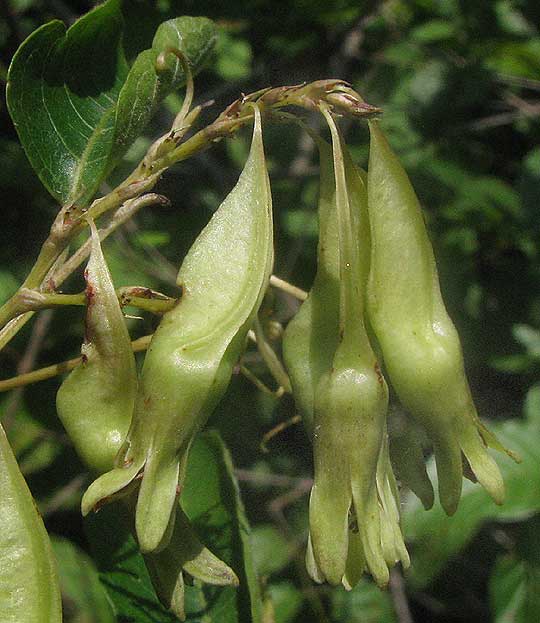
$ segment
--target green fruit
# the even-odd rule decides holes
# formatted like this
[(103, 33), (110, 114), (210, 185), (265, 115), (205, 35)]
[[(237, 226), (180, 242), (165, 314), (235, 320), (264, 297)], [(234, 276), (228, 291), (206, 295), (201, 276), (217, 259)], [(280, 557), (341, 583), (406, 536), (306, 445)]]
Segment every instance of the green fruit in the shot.
[(16, 461), (2, 427), (0, 425), (0, 521), (2, 528), (0, 539), (0, 619), (4, 623), (62, 623), (62, 608), (56, 566), (49, 539), (41, 517)]
[(439, 480), (439, 494), (441, 503), (449, 515), (455, 512), (460, 498), (462, 483), (462, 454), (466, 457), (476, 478), (499, 505), (504, 499), (504, 486), (498, 467), (486, 450), (487, 445), (504, 449), (484, 427), (477, 416), (465, 374), (459, 337), (443, 303), (433, 251), (427, 233), (420, 205), (408, 178), (376, 122), (370, 122), (371, 142), (368, 175), (368, 201), (372, 243), (370, 276), (368, 287), (368, 308), (370, 321), (381, 348), (389, 378), (401, 402), (427, 433), (433, 445)]
[(184, 260), (177, 281), (183, 292), (178, 305), (163, 316), (145, 358), (132, 424), (119, 457), (118, 467), (104, 475), (92, 484), (83, 497), (82, 508), (84, 515), (108, 498), (140, 482), (136, 510), (136, 532), (142, 552), (158, 551), (167, 546), (174, 528), (175, 504), (182, 487), (190, 444), (226, 391), (234, 368), (245, 346), (246, 336), (260, 305), (270, 277), (273, 259), (273, 234), (271, 197), (263, 147), (260, 112), (255, 106), (255, 124), (250, 154), (238, 182), (197, 239)]
[(99, 474), (113, 468), (115, 458), (127, 434), (132, 417), (137, 389), (137, 377), (135, 361), (127, 328), (101, 248), (95, 225), (91, 222), (92, 242), (90, 258), (85, 272), (87, 307), (85, 329), (85, 340), (82, 347), (82, 361), (65, 380), (58, 391), (56, 402), (58, 414), (79, 456), (90, 469)]

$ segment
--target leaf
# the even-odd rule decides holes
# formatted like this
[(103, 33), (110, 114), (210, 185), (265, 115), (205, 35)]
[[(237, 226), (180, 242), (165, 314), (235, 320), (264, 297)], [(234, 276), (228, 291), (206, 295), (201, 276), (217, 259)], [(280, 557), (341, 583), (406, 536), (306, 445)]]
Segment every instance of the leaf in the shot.
[(516, 552), (505, 556), (499, 557), (489, 582), (489, 593), (491, 608), (494, 614), (495, 623), (526, 623), (540, 620), (540, 554), (537, 537), (540, 520), (538, 515), (521, 525), (517, 542)]
[(255, 566), (260, 576), (267, 576), (282, 570), (291, 560), (291, 550), (287, 541), (284, 537), (273, 525), (267, 524), (262, 524), (254, 527), (252, 531), (251, 540), (253, 552), (255, 560)]
[[(8, 429), (8, 438), (19, 465), (21, 472), (27, 477), (49, 467), (63, 450), (60, 440), (54, 437), (54, 433), (33, 417), (32, 417), (24, 405), (19, 408)], [(4, 411), (9, 398), (1, 402), (1, 411)]]
[(159, 601), (152, 586), (143, 558), (128, 528), (129, 518), (126, 508), (118, 503), (104, 507), (99, 513), (86, 517), (85, 527), (102, 583), (105, 587), (111, 600), (118, 620), (132, 623), (176, 623), (176, 617), (166, 611)]
[(185, 54), (194, 70), (201, 67), (214, 45), (216, 38), (215, 26), (211, 20), (205, 18), (185, 16), (162, 23), (157, 30), (153, 41), (152, 48), (139, 54), (132, 67), (119, 95), (117, 107), (113, 154), (113, 161), (119, 158), (138, 136), (149, 120), (158, 105), (169, 93), (183, 85), (185, 81), (185, 74), (181, 64), (175, 57), (169, 58), (168, 69), (162, 73), (157, 73), (155, 68), (158, 55), (168, 47), (177, 48)]
[(240, 80), (249, 78), (251, 72), (252, 52), (249, 42), (241, 38), (235, 38), (223, 31), (219, 39), (217, 47), (217, 56), (215, 66), (215, 70), (222, 79), (227, 81)]
[(446, 65), (442, 62), (438, 60), (430, 60), (417, 70), (410, 84), (410, 94), (413, 99), (423, 106), (428, 106), (432, 105), (442, 92), (448, 79), (447, 76), (448, 71)]
[(140, 52), (130, 70), (126, 57), (125, 46), (130, 43), (122, 40), (124, 24), (120, 0), (109, 0), (81, 18), (67, 30), (62, 22), (54, 21), (44, 25), (26, 39), (15, 54), (8, 73), (7, 103), (10, 113), (30, 162), (48, 191), (61, 203), (78, 202), (83, 205), (89, 202), (103, 180), (136, 137), (141, 133), (159, 102), (170, 92), (182, 85), (185, 77), (179, 61), (171, 59), (168, 70), (157, 75), (155, 65), (158, 54), (167, 46), (180, 47), (196, 70), (205, 60), (215, 41), (215, 26), (207, 18), (181, 17), (164, 23), (157, 29), (151, 49)]
[(450, 22), (446, 20), (432, 20), (424, 23), (414, 29), (411, 33), (411, 39), (424, 44), (435, 43), (451, 39), (455, 36), (455, 26)]
[(76, 21), (67, 32), (63, 23), (57, 20), (47, 23), (29, 36), (15, 54), (8, 73), (7, 102), (10, 113), (26, 153), (34, 169), (51, 194), (60, 202), (87, 201), (94, 192), (103, 178), (107, 166), (114, 128), (114, 104), (129, 69), (121, 49), (122, 22), (119, 0), (110, 0)]
[(16, 279), (10, 271), (5, 269), (0, 269), (0, 304), (2, 304), (11, 296), (15, 293), (18, 287), (18, 283)]
[(507, 556), (498, 560), (489, 585), (491, 607), (494, 614), (494, 623), (527, 623), (540, 620), (540, 568), (529, 564), (512, 556)]
[(271, 600), (273, 619), (268, 619), (273, 623), (292, 623), (299, 612), (303, 604), (304, 598), (300, 590), (289, 581), (285, 581), (268, 586), (266, 591), (267, 597)]
[(337, 588), (332, 591), (332, 620), (347, 623), (397, 623), (393, 607), (388, 592), (382, 591), (372, 583), (363, 578), (352, 591), (346, 591), (342, 588)]
[(524, 405), (524, 414), (528, 421), (531, 427), (535, 427), (536, 429), (540, 429), (540, 383), (537, 383), (530, 388), (527, 394)]
[(540, 71), (540, 37), (530, 37), (522, 41), (498, 40), (493, 50), (484, 52), (485, 63), (488, 68), (498, 73), (526, 78), (536, 79)]
[(536, 358), (540, 359), (540, 331), (537, 330), (530, 326), (522, 324), (517, 324), (512, 327), (512, 332), (514, 337), (520, 344), (526, 348), (528, 354)]
[[(194, 623), (241, 623), (248, 621), (258, 623), (261, 618), (261, 601), (257, 577), (253, 569), (249, 537), (249, 529), (232, 472), (230, 458), (218, 434), (213, 432), (200, 435), (194, 443), (190, 454), (185, 485), (181, 498), (183, 508), (193, 523), (201, 539), (210, 550), (234, 568), (240, 580), (240, 587), (186, 586), (185, 596), (187, 621)], [(167, 623), (177, 620), (158, 602), (142, 557), (128, 529), (129, 518), (123, 506), (115, 504), (104, 507), (99, 513), (87, 517), (85, 524), (102, 580), (113, 602), (119, 620), (137, 623)]]
[(99, 580), (99, 576), (92, 560), (81, 550), (67, 539), (52, 537), (52, 543), (53, 551), (58, 562), (58, 571), (63, 605), (64, 619), (70, 623), (117, 623), (105, 591)]
[(533, 361), (529, 355), (525, 354), (512, 354), (514, 355), (509, 355), (497, 357), (493, 357), (490, 361), (490, 365), (495, 369), (501, 372), (515, 374), (531, 372)]
[[(446, 515), (438, 503), (427, 513), (416, 499), (411, 496), (407, 498), (403, 521), (404, 530), (407, 540), (413, 542), (409, 577), (414, 585), (421, 587), (431, 582), (442, 569), (448, 560), (457, 554), (473, 537), (486, 520), (517, 521), (529, 517), (540, 510), (540, 446), (538, 442), (538, 422), (531, 418), (532, 414), (527, 411), (528, 418), (524, 421), (508, 421), (497, 427), (495, 431), (502, 444), (516, 452), (523, 460), (519, 465), (504, 455), (497, 459), (504, 479), (506, 490), (506, 500), (502, 506), (496, 506), (479, 486), (464, 480), (462, 497), (457, 512), (451, 518)], [(429, 472), (435, 488), (437, 479), (433, 468)], [(529, 400), (537, 400), (536, 389)]]
[(299, 209), (291, 209), (284, 212), (282, 218), (283, 224), (283, 228), (287, 235), (293, 238), (308, 237), (316, 239), (318, 232), (318, 226), (317, 215), (313, 210)]
[(515, 559), (513, 556), (499, 558), (497, 562), (489, 584), (490, 603), (494, 618), (495, 623), (517, 623), (521, 621), (525, 622), (519, 612), (523, 604), (524, 598), (526, 594), (525, 577), (525, 570), (523, 562)]
[[(221, 588), (206, 586), (198, 591), (204, 593), (213, 621), (221, 623), (242, 623), (246, 621), (257, 623), (262, 619), (262, 605), (259, 585), (251, 551), (250, 530), (233, 473), (231, 458), (218, 433), (212, 431), (198, 437), (190, 453), (187, 477), (181, 498), (183, 508), (195, 527), (201, 539), (210, 550), (233, 568), (240, 581), (240, 588), (227, 587)], [(189, 613), (189, 605), (186, 599), (186, 608)]]
[(511, 0), (499, 0), (495, 5), (495, 11), (500, 28), (507, 33), (511, 35), (527, 37), (528, 36), (533, 36), (535, 32), (535, 27), (528, 21)]

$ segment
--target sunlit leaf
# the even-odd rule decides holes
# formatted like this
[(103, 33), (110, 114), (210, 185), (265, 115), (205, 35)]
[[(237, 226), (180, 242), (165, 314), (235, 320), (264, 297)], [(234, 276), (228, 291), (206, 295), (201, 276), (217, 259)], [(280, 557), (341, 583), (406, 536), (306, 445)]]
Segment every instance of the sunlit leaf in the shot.
[(183, 17), (165, 22), (158, 29), (151, 49), (141, 52), (130, 69), (126, 58), (125, 43), (122, 38), (125, 23), (120, 0), (109, 0), (82, 17), (67, 30), (61, 21), (51, 21), (35, 31), (21, 46), (12, 60), (8, 76), (7, 100), (10, 113), (31, 164), (47, 189), (61, 203), (88, 203), (110, 170), (144, 128), (159, 102), (172, 90), (183, 84), (185, 77), (179, 61), (172, 58), (167, 71), (157, 73), (155, 64), (158, 54), (169, 45), (183, 51), (196, 70), (206, 58), (214, 43), (215, 29), (211, 21), (205, 18)]

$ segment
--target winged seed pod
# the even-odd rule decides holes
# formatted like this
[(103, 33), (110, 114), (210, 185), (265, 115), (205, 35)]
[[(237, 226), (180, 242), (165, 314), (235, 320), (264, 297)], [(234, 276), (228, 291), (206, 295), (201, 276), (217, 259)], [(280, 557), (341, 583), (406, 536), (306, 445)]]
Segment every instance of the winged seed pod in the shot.
[(372, 245), (371, 266), (368, 288), (368, 308), (370, 320), (381, 347), (389, 377), (401, 402), (426, 431), (433, 445), (438, 474), (440, 502), (448, 514), (455, 513), (460, 497), (462, 484), (462, 452), (476, 477), (498, 505), (504, 499), (504, 486), (498, 467), (487, 451), (487, 446), (506, 451), (482, 424), (477, 415), (466, 379), (459, 337), (442, 301), (435, 261), (418, 200), (407, 176), (388, 144), (377, 122), (369, 122), (371, 138), (368, 177), (368, 198)]
[(400, 498), (397, 484), (390, 459), (387, 426), (385, 421), (385, 427), (383, 435), (383, 439), (378, 462), (376, 479), (381, 521), (381, 540), (384, 557), (389, 567), (401, 562), (404, 568), (410, 567), (410, 559), (404, 541), (400, 526)]
[(311, 439), (313, 433), (313, 405), (315, 389), (323, 373), (330, 369), (338, 341), (339, 329), (339, 252), (335, 200), (335, 186), (331, 147), (321, 139), (318, 143), (320, 159), (319, 233), (317, 271), (309, 296), (287, 326), (282, 340), (283, 355), (292, 386), (295, 403), (308, 433)]
[[(383, 556), (389, 569), (399, 562), (407, 569), (410, 565), (410, 559), (404, 541), (400, 526), (400, 498), (389, 455), (388, 438), (385, 425), (382, 444), (377, 465), (376, 482), (379, 509), (380, 527), (380, 538)], [(362, 574), (368, 570), (356, 519), (354, 519), (349, 534), (349, 547), (345, 574), (342, 581), (344, 587), (348, 590), (352, 589), (361, 578)]]
[[(103, 473), (113, 468), (115, 458), (128, 430), (133, 412), (137, 387), (135, 360), (122, 312), (101, 250), (98, 233), (91, 221), (92, 248), (87, 268), (85, 272), (87, 305), (85, 341), (82, 348), (83, 361), (63, 383), (57, 395), (58, 413), (80, 456), (89, 467), (98, 473)], [(145, 561), (158, 596), (165, 606), (175, 613), (180, 619), (184, 619), (184, 571), (209, 584), (238, 584), (238, 579), (232, 570), (202, 545), (177, 504), (175, 528), (169, 546), (158, 554), (145, 556)], [(135, 509), (128, 496), (125, 501), (132, 513)]]
[(157, 595), (163, 605), (171, 611), (181, 620), (185, 620), (184, 598), (185, 590), (184, 571), (192, 577), (205, 583), (217, 586), (223, 586), (227, 585), (238, 586), (239, 581), (233, 570), (225, 563), (218, 558), (200, 542), (189, 520), (177, 503), (175, 524), (169, 544), (160, 552), (144, 554), (144, 560)]
[(2, 527), (0, 538), (0, 618), (3, 623), (62, 623), (62, 609), (56, 564), (47, 532), (27, 485), (20, 471), (4, 431), (0, 425), (0, 523)]
[(136, 509), (136, 532), (142, 552), (157, 551), (167, 546), (174, 526), (174, 505), (182, 486), (190, 444), (225, 392), (235, 365), (244, 347), (247, 333), (260, 304), (269, 280), (273, 259), (273, 232), (270, 189), (263, 148), (260, 111), (254, 105), (255, 121), (250, 154), (237, 184), (203, 230), (184, 259), (177, 281), (182, 290), (181, 300), (175, 308), (164, 315), (146, 354), (132, 423), (115, 469), (105, 474), (91, 485), (83, 497), (82, 510), (84, 515), (130, 485), (140, 474), (140, 486)]
[(421, 501), (426, 511), (434, 505), (434, 494), (433, 487), (427, 472), (424, 457), (423, 441), (426, 436), (419, 424), (400, 408), (391, 409), (389, 415), (389, 446), (390, 456), (396, 476), (404, 486), (410, 489)]
[[(366, 568), (381, 586), (387, 585), (389, 577), (388, 564), (395, 563), (394, 556), (383, 549), (383, 534), (399, 532), (399, 524), (387, 510), (385, 496), (379, 502), (379, 494), (386, 496), (386, 482), (380, 491), (377, 485), (378, 467), (386, 433), (385, 418), (388, 405), (388, 391), (367, 335), (364, 319), (364, 292), (367, 280), (369, 261), (369, 226), (367, 220), (367, 195), (362, 179), (348, 157), (344, 160), (343, 148), (337, 128), (328, 109), (322, 109), (332, 134), (340, 268), (339, 297), (339, 327), (338, 342), (330, 368), (323, 374), (315, 390), (314, 407), (314, 482), (310, 499), (310, 537), (306, 561), (308, 569), (314, 580), (349, 586), (348, 567), (354, 564), (359, 574)], [(354, 530), (348, 529), (352, 518)], [(405, 565), (409, 559), (403, 555)]]
[(129, 429), (137, 390), (137, 377), (135, 360), (127, 328), (101, 248), (98, 234), (94, 223), (90, 222), (92, 243), (90, 257), (85, 273), (87, 309), (86, 314), (85, 339), (81, 349), (82, 361), (65, 380), (58, 391), (56, 401), (58, 415), (75, 447), (76, 451), (87, 466), (99, 474), (113, 468), (115, 458)]

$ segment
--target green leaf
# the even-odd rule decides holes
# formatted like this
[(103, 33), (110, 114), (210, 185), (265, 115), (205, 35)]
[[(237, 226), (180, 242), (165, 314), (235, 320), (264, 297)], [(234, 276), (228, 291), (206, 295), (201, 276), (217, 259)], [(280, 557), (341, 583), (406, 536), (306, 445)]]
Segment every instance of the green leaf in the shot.
[(490, 603), (494, 618), (494, 623), (517, 623), (521, 621), (526, 622), (520, 613), (527, 590), (525, 576), (526, 576), (524, 563), (511, 556), (507, 556), (498, 559), (489, 584)]
[[(18, 409), (9, 427), (7, 435), (12, 448), (19, 464), (21, 472), (27, 477), (49, 467), (62, 451), (62, 446), (60, 440), (38, 420), (34, 419), (23, 404)], [(0, 402), (0, 412), (4, 411), (9, 401), (9, 397)]]
[(85, 527), (102, 583), (105, 587), (112, 602), (115, 613), (120, 621), (127, 621), (135, 623), (176, 623), (176, 617), (166, 611), (159, 601), (152, 586), (143, 558), (128, 528), (129, 520), (128, 512), (124, 506), (114, 504), (103, 508), (99, 513), (86, 517)]
[(516, 41), (502, 40), (497, 42), (492, 51), (486, 51), (482, 53), (488, 68), (502, 74), (526, 78), (537, 79), (540, 71), (540, 37), (537, 36), (528, 38), (523, 41)]
[(291, 209), (284, 212), (282, 216), (283, 228), (287, 235), (293, 238), (306, 237), (314, 238), (315, 239), (318, 233), (318, 224), (316, 212), (312, 210), (296, 209)]
[(495, 623), (527, 623), (540, 620), (540, 552), (537, 538), (540, 519), (538, 515), (520, 526), (516, 552), (499, 558), (490, 579), (489, 588), (490, 605), (494, 615)]
[(244, 39), (236, 38), (223, 31), (219, 39), (217, 47), (217, 54), (215, 66), (216, 71), (222, 79), (231, 81), (236, 80), (240, 80), (249, 78), (251, 72), (252, 52), (250, 44)]
[[(246, 621), (260, 623), (262, 608), (259, 587), (251, 556), (249, 529), (232, 472), (230, 457), (217, 433), (210, 432), (200, 435), (195, 442), (190, 453), (186, 481), (181, 497), (182, 505), (197, 531), (200, 538), (211, 551), (233, 567), (240, 580), (240, 588), (192, 585), (186, 586), (185, 595), (186, 620), (192, 623), (242, 623)], [(158, 602), (143, 559), (127, 526), (131, 521), (124, 507), (116, 504), (104, 508), (97, 514), (87, 517), (86, 526), (88, 535), (103, 582), (114, 605), (119, 621), (132, 621), (136, 623), (168, 623), (177, 620)]]
[(156, 32), (151, 49), (143, 51), (139, 54), (132, 67), (119, 95), (116, 114), (113, 154), (113, 162), (120, 157), (144, 129), (159, 103), (171, 92), (185, 83), (185, 74), (180, 61), (173, 56), (169, 55), (167, 71), (156, 73), (156, 61), (160, 52), (169, 47), (176, 48), (183, 52), (188, 59), (194, 71), (202, 66), (214, 46), (216, 38), (216, 29), (212, 21), (206, 18), (185, 16), (162, 23)]
[(540, 568), (511, 556), (498, 559), (493, 575), (490, 580), (490, 601), (495, 623), (527, 623), (540, 620)]
[(446, 65), (442, 62), (438, 60), (430, 60), (417, 70), (410, 84), (410, 93), (411, 97), (423, 106), (430, 106), (442, 92), (447, 81), (447, 75), (448, 71)]
[(497, 16), (497, 20), (502, 30), (511, 35), (521, 36), (525, 37), (534, 35), (535, 31), (534, 27), (524, 16), (521, 11), (517, 8), (512, 0), (499, 0), (495, 5), (495, 12)]
[[(259, 583), (256, 573), (251, 550), (250, 531), (234, 475), (230, 456), (217, 432), (211, 431), (198, 437), (194, 444), (189, 457), (187, 476), (181, 498), (182, 506), (195, 527), (201, 539), (210, 550), (233, 568), (240, 581), (240, 588), (227, 587), (221, 588), (206, 586), (202, 589), (194, 589), (204, 596), (210, 610), (211, 620), (221, 623), (242, 623), (246, 621), (259, 623), (262, 615), (262, 606)], [(189, 604), (186, 599), (186, 608), (188, 613)]]
[(490, 365), (497, 370), (501, 372), (516, 374), (529, 372), (532, 366), (533, 362), (532, 358), (528, 355), (519, 353), (521, 354), (517, 354), (494, 357), (490, 360)]
[(514, 337), (521, 345), (525, 347), (528, 353), (532, 356), (540, 359), (540, 331), (537, 330), (530, 326), (522, 324), (513, 325), (512, 332)]
[(453, 38), (455, 34), (455, 26), (450, 22), (446, 20), (432, 20), (424, 23), (414, 29), (411, 33), (411, 39), (423, 44), (435, 43)]
[(275, 526), (268, 524), (262, 524), (254, 527), (252, 531), (251, 540), (255, 562), (255, 566), (260, 576), (267, 576), (282, 570), (291, 560), (291, 549), (288, 542)]
[(286, 581), (267, 586), (266, 595), (271, 601), (272, 606), (273, 619), (268, 619), (274, 623), (292, 623), (300, 610), (304, 601), (304, 598), (301, 591), (290, 582)]
[(12, 273), (5, 269), (0, 269), (0, 304), (2, 304), (11, 296), (15, 293), (19, 285), (17, 280)]
[(540, 430), (540, 383), (537, 383), (530, 388), (525, 399), (524, 410), (524, 414), (532, 429), (533, 427)]
[(213, 23), (206, 18), (182, 17), (164, 23), (157, 29), (151, 49), (141, 52), (130, 69), (127, 62), (125, 48), (129, 43), (122, 40), (124, 24), (120, 0), (109, 0), (81, 18), (67, 30), (62, 22), (54, 21), (44, 25), (26, 39), (15, 54), (8, 73), (7, 103), (10, 113), (30, 162), (48, 191), (61, 203), (77, 202), (84, 205), (90, 201), (100, 184), (130, 145), (144, 129), (156, 107), (166, 95), (183, 84), (185, 77), (179, 60), (171, 59), (165, 72), (156, 73), (155, 62), (159, 53), (168, 45), (182, 50), (196, 70), (203, 63), (214, 44), (216, 35)]
[[(451, 557), (455, 556), (473, 537), (486, 520), (517, 521), (529, 517), (540, 510), (540, 450), (538, 424), (532, 418), (524, 421), (509, 421), (497, 427), (493, 427), (502, 444), (516, 452), (523, 460), (519, 465), (506, 456), (497, 455), (497, 461), (501, 469), (506, 488), (506, 500), (502, 506), (496, 506), (481, 487), (468, 481), (464, 481), (462, 498), (455, 516), (448, 517), (438, 503), (427, 513), (417, 500), (410, 496), (406, 502), (403, 526), (407, 540), (412, 542), (410, 580), (417, 586), (425, 586), (433, 580)], [(437, 478), (431, 463), (430, 475), (435, 487)], [(533, 399), (537, 399), (536, 390)]]
[(122, 22), (119, 0), (110, 0), (81, 18), (67, 32), (63, 23), (59, 21), (48, 22), (29, 36), (15, 54), (8, 75), (7, 100), (9, 110), (26, 153), (34, 169), (51, 194), (60, 202), (88, 201), (102, 180), (107, 166), (114, 128), (114, 105), (128, 69), (121, 47)]
[(353, 590), (347, 591), (342, 588), (337, 588), (332, 591), (332, 620), (341, 622), (354, 623), (397, 623), (393, 607), (388, 592), (382, 591), (374, 584), (363, 578)]
[(68, 540), (57, 537), (51, 539), (54, 554), (58, 563), (58, 571), (63, 604), (64, 620), (68, 623), (117, 623), (105, 591), (99, 580), (99, 576), (92, 560), (81, 550)]

